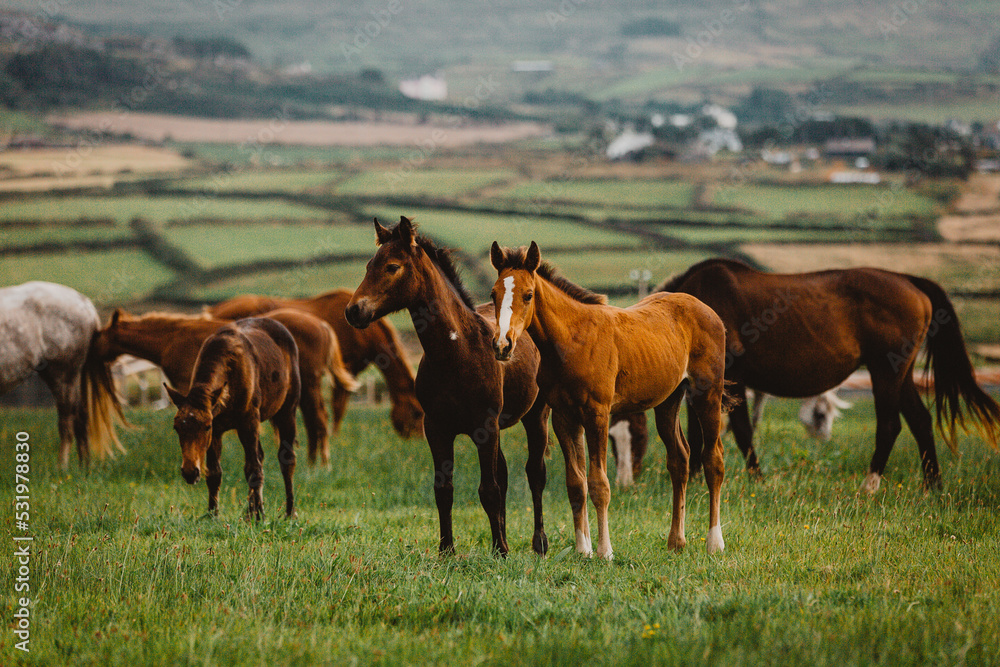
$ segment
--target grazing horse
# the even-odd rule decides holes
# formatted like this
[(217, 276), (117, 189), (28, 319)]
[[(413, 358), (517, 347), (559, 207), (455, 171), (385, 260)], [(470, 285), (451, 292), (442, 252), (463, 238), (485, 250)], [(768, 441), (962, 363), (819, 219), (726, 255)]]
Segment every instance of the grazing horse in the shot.
[[(190, 386), (198, 353), (205, 340), (228, 322), (201, 316), (191, 316), (169, 313), (151, 313), (136, 317), (118, 309), (95, 341), (95, 348), (101, 359), (112, 360), (125, 353), (148, 360), (162, 367), (170, 383), (176, 388), (185, 390)], [(334, 386), (348, 392), (357, 389), (357, 382), (345, 368), (340, 356), (337, 338), (329, 325), (307, 313), (290, 309), (280, 309), (266, 314), (287, 328), (297, 343), (301, 389), (300, 407), (309, 442), (309, 463), (314, 464), (317, 459), (325, 466), (329, 461), (329, 439), (327, 415), (322, 397), (322, 382), (328, 372), (332, 377)]]
[(279, 439), (278, 457), (284, 481), (286, 500), (286, 518), (295, 516), (293, 486), (295, 463), (295, 414), (300, 392), (299, 361), (296, 343), (288, 329), (273, 319), (261, 317), (244, 319), (224, 325), (205, 340), (198, 353), (189, 390), (183, 393), (164, 384), (172, 402), (178, 407), (173, 426), (178, 435), (182, 452), (182, 477), (190, 484), (195, 484), (205, 474), (209, 495), (208, 510), (210, 514), (218, 514), (218, 492), (222, 477), (220, 461), (222, 437), (225, 432), (235, 429), (244, 448), (245, 460), (244, 473), (249, 487), (247, 516), (259, 519), (263, 516), (263, 453), (259, 433), (261, 421), (270, 420)]
[(528, 331), (540, 354), (539, 386), (548, 388), (543, 398), (552, 410), (554, 427), (566, 460), (567, 489), (572, 507), (577, 551), (588, 554), (592, 551), (586, 505), (588, 491), (596, 508), (598, 527), (597, 556), (609, 559), (613, 556), (608, 526), (609, 482), (605, 472), (610, 416), (654, 409), (657, 430), (666, 447), (673, 492), (673, 511), (667, 547), (679, 550), (685, 546), (685, 512), (689, 449), (678, 426), (678, 413), (686, 392), (690, 412), (698, 421), (710, 445), (706, 450), (704, 466), (710, 501), (707, 547), (710, 554), (724, 549), (720, 520), (721, 488), (724, 476), (721, 433), (725, 361), (725, 336), (723, 324), (711, 309), (688, 295), (655, 294), (626, 309), (608, 306), (605, 297), (588, 291), (557, 275), (551, 265), (541, 262), (541, 251), (533, 241), (527, 250), (502, 248), (494, 241), (490, 258), (499, 275), (493, 289), (497, 323), (493, 340), (496, 359), (509, 360)]
[[(390, 415), (395, 430), (405, 439), (421, 433), (423, 413), (414, 393), (414, 375), (396, 331), (388, 320), (379, 320), (363, 330), (350, 326), (344, 316), (344, 311), (353, 293), (342, 288), (310, 298), (296, 299), (251, 295), (239, 296), (206, 308), (212, 316), (222, 319), (234, 319), (261, 314), (279, 308), (293, 308), (305, 311), (324, 320), (332, 326), (340, 343), (342, 356), (349, 371), (357, 375), (374, 363), (384, 376), (392, 407)], [(349, 393), (335, 386), (333, 393), (333, 426), (335, 433), (339, 428), (347, 408)]]
[(493, 310), (490, 303), (476, 308), (459, 279), (447, 251), (435, 247), (431, 241), (416, 234), (411, 219), (404, 218), (390, 231), (374, 220), (378, 250), (368, 264), (366, 274), (347, 306), (345, 316), (352, 326), (363, 327), (392, 312), (408, 309), (424, 351), (416, 376), (416, 394), (424, 411), (424, 432), (434, 461), (434, 489), (440, 524), (440, 552), (454, 551), (452, 524), (454, 440), (459, 433), (471, 437), (478, 450), (481, 475), (479, 497), (491, 525), (493, 550), (504, 556), (508, 551), (506, 524), (507, 463), (499, 444), (499, 431), (522, 421), (532, 454), (526, 467), (535, 511), (534, 551), (543, 555), (548, 547), (542, 523), (542, 491), (545, 482), (543, 458), (547, 443), (547, 407), (536, 399), (539, 356), (530, 339), (509, 363), (499, 365), (492, 354)]
[(35, 370), (53, 393), (57, 408), (60, 440), (59, 465), (64, 470), (68, 467), (70, 447), (75, 437), (80, 465), (86, 467), (91, 453), (102, 456), (112, 453), (111, 443), (124, 452), (115, 432), (115, 420), (126, 423), (108, 366), (92, 352), (92, 342), (100, 327), (100, 318), (91, 300), (67, 286), (44, 282), (31, 282), (0, 289), (0, 394), (4, 394), (17, 386)]
[[(735, 383), (733, 391), (741, 400), (729, 417), (736, 441), (752, 474), (759, 474), (759, 464), (752, 445), (753, 428), (745, 400), (746, 388), (782, 397), (812, 397), (836, 387), (862, 364), (870, 370), (877, 421), (874, 454), (862, 489), (870, 494), (876, 492), (904, 417), (916, 440), (927, 487), (940, 487), (941, 479), (935, 448), (932, 416), (921, 400), (912, 374), (921, 345), (926, 342), (928, 368), (934, 369), (936, 415), (939, 429), (954, 452), (957, 448), (955, 438), (956, 424), (967, 428), (967, 420), (974, 422), (983, 437), (996, 447), (1000, 421), (1000, 406), (977, 385), (955, 311), (943, 288), (929, 279), (872, 268), (833, 270), (799, 274), (767, 274), (733, 260), (711, 259), (697, 264), (660, 286), (661, 291), (691, 294), (712, 307), (726, 324), (727, 350), (726, 378)], [(701, 433), (689, 423), (693, 471), (700, 465)]]

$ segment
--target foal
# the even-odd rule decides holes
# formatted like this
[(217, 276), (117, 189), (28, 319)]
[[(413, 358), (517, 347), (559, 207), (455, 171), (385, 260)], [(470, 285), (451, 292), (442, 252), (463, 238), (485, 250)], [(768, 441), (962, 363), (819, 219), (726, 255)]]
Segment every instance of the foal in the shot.
[(446, 251), (436, 248), (430, 240), (416, 235), (411, 220), (403, 217), (398, 226), (390, 231), (374, 220), (379, 248), (346, 309), (346, 318), (353, 326), (363, 328), (387, 314), (408, 309), (424, 351), (416, 376), (416, 393), (424, 412), (424, 433), (431, 450), (435, 469), (434, 488), (440, 523), (440, 552), (454, 551), (452, 525), (454, 440), (459, 433), (469, 436), (477, 446), (481, 470), (480, 499), (491, 525), (493, 549), (504, 556), (508, 551), (505, 520), (507, 464), (499, 443), (499, 431), (522, 421), (532, 454), (526, 467), (535, 510), (534, 551), (543, 555), (548, 548), (542, 520), (542, 491), (545, 483), (543, 458), (547, 443), (547, 407), (537, 398), (536, 374), (539, 362), (538, 352), (527, 336), (518, 354), (505, 364), (496, 363), (492, 351), (494, 317), (490, 303), (476, 308), (462, 285)]
[(222, 437), (225, 432), (235, 429), (244, 448), (245, 458), (244, 474), (249, 487), (247, 515), (260, 520), (263, 513), (263, 452), (259, 436), (261, 421), (270, 420), (279, 439), (278, 458), (284, 480), (286, 499), (286, 517), (294, 517), (293, 475), (296, 459), (294, 448), (296, 431), (295, 415), (300, 393), (298, 351), (294, 340), (285, 326), (270, 318), (247, 318), (224, 326), (204, 341), (196, 362), (190, 389), (186, 394), (165, 385), (169, 396), (178, 409), (174, 422), (182, 450), (182, 476), (190, 485), (198, 482), (204, 470), (209, 494), (208, 512), (213, 515), (218, 513), (218, 493), (222, 476), (220, 461)]
[[(711, 554), (724, 549), (720, 520), (720, 505), (724, 466), (720, 433), (724, 392), (725, 336), (723, 324), (711, 309), (689, 295), (653, 294), (627, 310), (606, 305), (606, 297), (588, 291), (555, 274), (553, 266), (541, 262), (540, 250), (533, 241), (528, 249), (505, 249), (494, 242), (490, 258), (499, 275), (493, 291), (497, 322), (493, 340), (497, 360), (511, 359), (527, 330), (542, 356), (538, 385), (549, 388), (542, 398), (551, 406), (555, 430), (566, 459), (567, 489), (573, 512), (577, 551), (589, 555), (592, 551), (586, 505), (588, 491), (597, 510), (598, 530), (597, 556), (609, 559), (613, 557), (607, 518), (610, 490), (606, 470), (609, 419), (612, 414), (626, 414), (654, 408), (657, 430), (666, 447), (673, 492), (673, 512), (667, 547), (679, 550), (685, 546), (685, 509), (689, 448), (678, 426), (678, 412), (686, 391), (690, 411), (700, 423), (707, 443), (704, 466), (710, 501), (707, 549)], [(586, 435), (586, 453), (581, 436)], [(589, 458), (586, 478), (583, 469)]]

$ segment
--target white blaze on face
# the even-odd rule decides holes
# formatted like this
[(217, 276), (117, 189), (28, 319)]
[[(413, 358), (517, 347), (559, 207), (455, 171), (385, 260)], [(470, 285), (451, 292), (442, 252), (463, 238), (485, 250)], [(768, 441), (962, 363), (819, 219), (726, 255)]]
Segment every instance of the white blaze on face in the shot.
[(514, 284), (514, 276), (507, 276), (503, 281), (505, 289), (500, 308), (499, 321), (499, 325), (500, 329), (499, 334), (501, 339), (506, 339), (510, 326), (512, 315), (512, 311)]

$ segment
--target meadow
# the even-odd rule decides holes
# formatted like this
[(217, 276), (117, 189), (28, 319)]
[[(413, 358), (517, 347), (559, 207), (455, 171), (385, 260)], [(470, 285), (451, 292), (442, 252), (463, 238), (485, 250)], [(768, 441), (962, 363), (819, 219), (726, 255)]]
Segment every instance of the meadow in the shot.
[[(178, 472), (179, 449), (170, 425), (173, 411), (132, 411), (129, 417), (142, 428), (125, 434), (126, 453), (82, 471), (55, 471), (55, 418), (45, 410), (5, 410), (0, 423), (4, 467), (13, 471), (13, 434), (26, 430), (31, 441), (31, 653), (15, 652), (12, 632), (0, 634), (0, 662), (32, 664), (437, 664), (980, 665), (1000, 664), (1000, 544), (995, 516), (1000, 490), (1000, 457), (975, 437), (962, 438), (958, 458), (942, 452), (944, 490), (924, 492), (914, 444), (905, 432), (893, 452), (882, 488), (872, 497), (857, 495), (873, 447), (874, 417), (870, 399), (852, 398), (857, 403), (836, 426), (832, 443), (810, 441), (796, 420), (797, 402), (770, 403), (758, 440), (767, 479), (750, 482), (734, 445), (727, 437), (723, 516), (726, 551), (710, 558), (704, 551), (708, 499), (700, 476), (693, 479), (688, 501), (688, 548), (679, 554), (665, 550), (671, 493), (662, 448), (656, 440), (635, 488), (613, 488), (610, 516), (615, 559), (608, 563), (575, 554), (560, 454), (552, 452), (545, 501), (550, 550), (545, 559), (530, 552), (531, 503), (523, 473), (526, 443), (518, 427), (502, 436), (512, 478), (507, 503), (511, 556), (502, 560), (491, 555), (489, 529), (477, 499), (478, 467), (471, 442), (461, 439), (456, 449), (456, 555), (439, 557), (430, 458), (423, 441), (401, 441), (390, 428), (384, 409), (353, 407), (333, 446), (335, 464), (327, 471), (300, 464), (296, 474), (298, 519), (280, 518), (280, 481), (270, 431), (264, 430), (267, 519), (255, 524), (243, 521), (242, 451), (234, 439), (225, 440), (220, 516), (205, 519), (206, 487), (185, 485)], [(15, 611), (14, 568), (3, 568), (2, 591), (6, 618)], [(13, 498), (13, 475), (2, 475), (0, 493)], [(7, 535), (14, 529), (9, 512), (2, 518)]]

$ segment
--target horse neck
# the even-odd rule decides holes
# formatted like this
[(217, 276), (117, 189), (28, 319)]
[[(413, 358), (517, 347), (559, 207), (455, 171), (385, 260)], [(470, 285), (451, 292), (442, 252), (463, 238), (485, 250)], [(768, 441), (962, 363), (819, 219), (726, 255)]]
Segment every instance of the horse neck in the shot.
[(227, 346), (220, 355), (218, 347), (212, 348), (210, 352), (203, 347), (202, 353), (208, 352), (213, 355), (206, 359), (199, 354), (191, 381), (191, 392), (199, 391), (207, 394), (228, 384), (233, 371), (234, 361), (240, 357)]
[(455, 350), (453, 334), (460, 338), (479, 329), (479, 316), (465, 304), (437, 266), (430, 259), (425, 257), (425, 269), (422, 274), (423, 288), (408, 308), (425, 355), (434, 356), (439, 353), (448, 356), (453, 356)]
[(534, 294), (534, 312), (533, 317), (527, 328), (534, 342), (543, 350), (547, 347), (566, 351), (571, 349), (576, 333), (580, 333), (583, 322), (592, 319), (593, 314), (592, 310), (593, 306), (579, 302), (540, 276), (536, 274)]
[(115, 328), (115, 344), (127, 353), (162, 366), (162, 355), (167, 341), (176, 336), (177, 332), (174, 327), (167, 327), (164, 321), (148, 319), (128, 321), (120, 324)]

